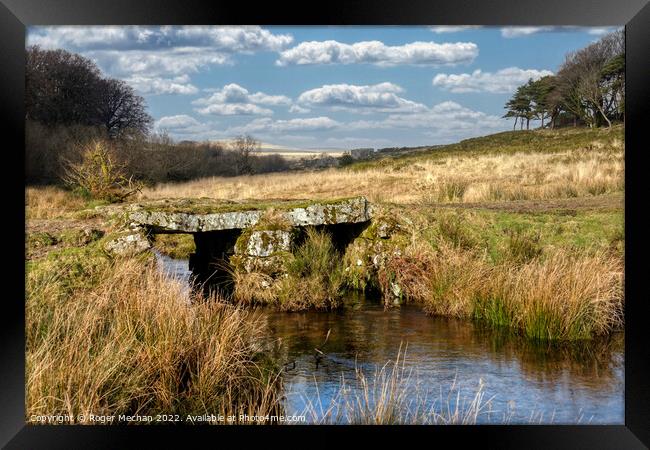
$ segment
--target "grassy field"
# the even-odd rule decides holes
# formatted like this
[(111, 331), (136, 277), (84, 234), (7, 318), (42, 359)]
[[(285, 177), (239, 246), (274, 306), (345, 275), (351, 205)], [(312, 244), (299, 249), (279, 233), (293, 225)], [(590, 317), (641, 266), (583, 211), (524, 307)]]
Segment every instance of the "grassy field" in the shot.
[(624, 186), (623, 129), (616, 126), (612, 129), (508, 132), (474, 139), (401, 158), (390, 158), (357, 163), (342, 169), (330, 169), (321, 171), (224, 178), (209, 178), (186, 183), (159, 185), (143, 190), (142, 198), (204, 197), (235, 200), (280, 198), (293, 199), (307, 198), (312, 199), (364, 195), (372, 202), (408, 204), (469, 203), (585, 197), (623, 191)]
[[(506, 328), (535, 340), (580, 340), (611, 332), (623, 324), (624, 190), (624, 147), (622, 127), (594, 130), (580, 129), (509, 132), (465, 141), (409, 156), (361, 162), (339, 169), (209, 179), (144, 188), (138, 199), (201, 197), (232, 200), (325, 199), (364, 195), (377, 207), (376, 219), (390, 218), (400, 226), (400, 235), (382, 242), (382, 264), (374, 265), (368, 260), (377, 254), (354, 244), (342, 258), (332, 257), (332, 247), (315, 233), (296, 254), (282, 292), (266, 301), (287, 309), (339, 306), (337, 295), (344, 289), (379, 289), (385, 296), (419, 304), (430, 314), (467, 318)], [(189, 302), (181, 285), (157, 272), (150, 257), (116, 259), (103, 252), (103, 243), (119, 228), (95, 208), (106, 203), (85, 199), (59, 187), (27, 187), (26, 193), (27, 414), (134, 413), (145, 414), (173, 410), (185, 413), (224, 412), (270, 413), (279, 410), (280, 370), (264, 358), (264, 331), (251, 312), (214, 298)], [(183, 258), (194, 250), (192, 239), (170, 235), (155, 237), (154, 246), (172, 257)], [(360, 422), (380, 422), (392, 416), (365, 410), (348, 414)], [(241, 280), (240, 296), (255, 304), (256, 280)]]

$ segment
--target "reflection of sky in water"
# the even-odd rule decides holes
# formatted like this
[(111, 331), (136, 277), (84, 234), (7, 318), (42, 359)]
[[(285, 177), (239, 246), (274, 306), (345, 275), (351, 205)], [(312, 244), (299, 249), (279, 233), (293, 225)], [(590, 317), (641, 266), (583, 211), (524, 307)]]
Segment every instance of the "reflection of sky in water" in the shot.
[[(452, 408), (459, 391), (461, 404), (470, 402), (476, 393), (481, 379), (484, 384), (484, 400), (492, 399), (489, 406), (492, 413), (479, 416), (479, 422), (499, 422), (509, 416), (509, 423), (571, 423), (624, 424), (624, 384), (623, 335), (617, 334), (608, 342), (598, 342), (582, 348), (552, 349), (531, 346), (524, 341), (481, 328), (472, 322), (428, 317), (417, 307), (409, 306), (386, 311), (377, 303), (361, 300), (343, 311), (290, 313), (267, 311), (262, 315), (273, 336), (281, 342), (277, 356), (286, 367), (285, 380), (287, 414), (303, 413), (308, 398), (317, 413), (328, 407), (339, 392), (343, 375), (349, 388), (355, 389), (355, 366), (361, 368), (371, 383), (374, 373), (406, 347), (405, 371), (410, 391), (426, 397), (426, 407), (446, 405), (451, 386), (455, 382), (458, 389), (453, 391)], [(190, 274), (187, 263), (158, 255), (164, 269), (184, 280), (189, 280)], [(317, 361), (315, 348), (325, 354)], [(329, 329), (331, 334), (324, 344)]]
[(167, 273), (172, 277), (183, 281), (188, 286), (187, 291), (189, 294), (189, 284), (192, 273), (189, 268), (189, 264), (188, 260), (174, 259), (162, 254), (155, 250), (154, 252), (158, 266), (162, 268), (163, 272)]
[[(342, 312), (268, 313), (268, 323), (276, 337), (281, 337), (288, 349), (285, 355), (289, 369), (285, 377), (289, 413), (304, 411), (308, 398), (317, 412), (328, 407), (339, 391), (342, 374), (350, 388), (355, 389), (355, 360), (370, 381), (381, 366), (396, 357), (401, 344), (406, 346), (405, 371), (409, 393), (426, 397), (425, 408), (446, 406), (450, 390), (455, 383), (451, 403), (452, 409), (459, 392), (461, 405), (470, 403), (478, 389), (480, 380), (484, 383), (484, 401), (491, 399), (489, 406), (490, 414), (479, 415), (479, 422), (500, 422), (507, 416), (510, 423), (595, 423), (622, 424), (624, 420), (623, 389), (624, 373), (622, 336), (616, 336), (611, 343), (598, 343), (589, 351), (552, 350), (533, 348), (521, 340), (496, 336), (491, 332), (479, 329), (471, 322), (428, 317), (418, 307), (405, 307), (386, 311), (379, 305), (365, 305), (359, 310)], [(326, 354), (317, 365), (314, 348), (318, 348)], [(327, 343), (323, 345), (328, 328), (332, 330)]]

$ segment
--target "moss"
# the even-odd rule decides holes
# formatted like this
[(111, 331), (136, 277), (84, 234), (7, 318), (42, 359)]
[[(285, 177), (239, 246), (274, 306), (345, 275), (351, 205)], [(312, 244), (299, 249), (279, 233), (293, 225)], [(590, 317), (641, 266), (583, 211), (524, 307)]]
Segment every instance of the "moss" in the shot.
[(290, 264), (294, 257), (292, 253), (284, 251), (274, 253), (272, 256), (262, 258), (256, 257), (251, 257), (244, 255), (233, 255), (229, 258), (229, 262), (234, 272), (241, 274), (254, 272), (276, 277), (287, 272), (287, 266)]
[(334, 224), (338, 223), (337, 218), (337, 208), (330, 205), (328, 205), (323, 209), (324, 219), (324, 223), (329, 224)]
[(191, 254), (196, 252), (196, 248), (193, 236), (192, 234), (158, 234), (153, 236), (152, 241), (153, 246), (161, 253), (175, 259), (188, 259)]
[(236, 241), (234, 246), (236, 254), (245, 255), (247, 252), (248, 243), (254, 230), (251, 228), (246, 228), (241, 234)]
[(298, 208), (306, 208), (311, 206), (320, 204), (333, 205), (344, 203), (357, 197), (345, 197), (326, 200), (254, 200), (250, 200), (243, 202), (234, 202), (222, 200), (204, 198), (200, 199), (160, 200), (142, 203), (138, 203), (145, 211), (193, 214), (213, 214), (231, 212), (238, 212), (268, 210), (285, 211)]
[(26, 234), (26, 249), (30, 258), (44, 256), (44, 251), (53, 250), (47, 247), (65, 248), (68, 247), (79, 247), (87, 245), (100, 239), (103, 235), (103, 231), (95, 229), (86, 229), (72, 228), (57, 233), (44, 231)]
[(63, 243), (70, 245), (75, 245), (77, 246), (86, 245), (99, 239), (104, 235), (103, 231), (95, 229), (83, 230), (85, 229), (71, 229), (61, 232), (58, 236), (58, 240)]
[(372, 220), (370, 225), (347, 248), (343, 258), (345, 267), (343, 278), (346, 286), (351, 289), (362, 290), (374, 289), (378, 287), (378, 269), (383, 264), (384, 260), (394, 254), (402, 252), (410, 243), (410, 236), (409, 225), (403, 220), (397, 219), (398, 216), (390, 215), (380, 211)]
[(300, 231), (296, 228), (291, 226), (291, 224), (286, 220), (282, 214), (273, 208), (266, 212), (254, 226), (244, 229), (235, 244), (235, 252), (242, 255), (247, 253), (248, 244), (254, 232), (262, 232), (261, 235), (263, 245), (266, 249), (271, 244), (276, 246), (280, 243), (273, 241), (278, 238), (269, 233), (264, 233), (264, 231), (289, 231), (292, 235), (292, 241)]
[(57, 244), (57, 239), (48, 232), (37, 232), (33, 233), (27, 233), (26, 240), (26, 244), (28, 249), (35, 249), (50, 246)]
[(111, 264), (111, 260), (104, 251), (100, 240), (89, 245), (81, 247), (70, 247), (54, 250), (48, 253), (46, 257), (33, 261), (29, 261), (26, 265), (26, 274), (29, 280), (26, 286), (31, 286), (32, 291), (27, 294), (33, 295), (35, 290), (47, 289), (49, 285), (58, 287), (55, 295), (66, 295), (77, 289), (87, 289), (96, 285), (101, 279), (100, 275), (102, 270)]

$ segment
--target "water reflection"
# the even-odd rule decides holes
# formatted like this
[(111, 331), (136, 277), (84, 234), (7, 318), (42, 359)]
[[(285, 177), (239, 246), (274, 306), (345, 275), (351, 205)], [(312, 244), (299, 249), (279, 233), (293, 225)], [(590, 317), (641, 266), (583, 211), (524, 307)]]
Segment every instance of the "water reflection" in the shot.
[(285, 378), (288, 391), (287, 404), (290, 411), (297, 412), (306, 408), (306, 399), (320, 398), (320, 403), (326, 407), (339, 390), (342, 374), (348, 380), (354, 379), (355, 366), (370, 373), (396, 356), (401, 344), (407, 344), (405, 367), (413, 371), (413, 382), (433, 390), (448, 389), (455, 381), (466, 398), (473, 396), (481, 379), (485, 384), (486, 397), (492, 397), (493, 421), (508, 414), (511, 423), (623, 423), (623, 334), (616, 334), (605, 340), (559, 348), (533, 344), (504, 332), (496, 332), (467, 321), (428, 317), (417, 307), (411, 306), (385, 311), (382, 305), (366, 301), (357, 303), (356, 307), (328, 313), (318, 312), (284, 313), (265, 311), (263, 315), (271, 334), (280, 340), (276, 355), (288, 368)]
[[(370, 374), (390, 360), (394, 360), (401, 346), (407, 346), (405, 364), (412, 374), (412, 383), (435, 392), (443, 392), (455, 382), (464, 397), (473, 397), (480, 380), (485, 384), (486, 398), (493, 397), (491, 404), (494, 415), (480, 417), (479, 421), (500, 421), (507, 415), (510, 423), (583, 423), (624, 424), (624, 334), (617, 333), (608, 338), (582, 344), (561, 347), (535, 344), (504, 331), (489, 329), (469, 321), (429, 317), (417, 306), (404, 306), (397, 309), (385, 310), (380, 302), (353, 295), (347, 301), (347, 307), (338, 311), (289, 313), (260, 309), (259, 314), (276, 343), (274, 355), (286, 369), (284, 377), (287, 394), (287, 413), (302, 413), (308, 400), (326, 408), (339, 391), (342, 376), (353, 381), (356, 367)], [(181, 279), (189, 281), (191, 276), (186, 261), (178, 261), (159, 255), (159, 261), (164, 270)]]

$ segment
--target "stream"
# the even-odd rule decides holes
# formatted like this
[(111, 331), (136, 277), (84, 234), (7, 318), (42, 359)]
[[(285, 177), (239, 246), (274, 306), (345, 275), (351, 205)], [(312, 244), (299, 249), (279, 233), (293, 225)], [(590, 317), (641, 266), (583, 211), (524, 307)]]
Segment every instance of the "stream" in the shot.
[[(490, 330), (475, 322), (427, 316), (418, 306), (408, 305), (386, 310), (380, 301), (356, 294), (347, 296), (344, 309), (328, 312), (313, 311), (288, 313), (265, 308), (259, 309), (266, 326), (278, 344), (273, 354), (284, 368), (285, 406), (287, 414), (301, 414), (308, 410), (307, 421), (313, 420), (334, 404), (334, 409), (364, 396), (364, 391), (355, 375), (360, 369), (368, 380), (370, 394), (374, 393), (375, 374), (388, 362), (400, 357), (399, 374), (405, 394), (404, 405), (424, 411), (430, 408), (447, 410), (469, 405), (481, 387), (482, 408), (476, 423), (542, 424), (624, 424), (624, 333), (618, 332), (605, 339), (562, 347), (534, 344), (503, 330)], [(162, 269), (177, 278), (187, 281), (191, 278), (187, 262), (157, 255)], [(343, 379), (345, 390), (341, 390)]]

